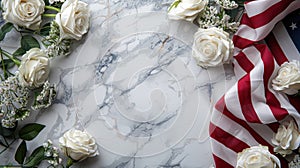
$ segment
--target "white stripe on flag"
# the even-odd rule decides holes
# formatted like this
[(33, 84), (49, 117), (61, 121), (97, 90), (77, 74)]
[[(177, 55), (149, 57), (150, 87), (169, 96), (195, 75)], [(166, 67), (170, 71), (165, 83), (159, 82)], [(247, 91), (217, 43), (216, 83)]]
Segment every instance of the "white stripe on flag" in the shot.
[(272, 122), (276, 122), (277, 121), (274, 116), (270, 108), (266, 103), (265, 93), (265, 89), (263, 83), (263, 62), (258, 63), (260, 64), (256, 64), (256, 67), (250, 72), (251, 92), (251, 98), (254, 110), (261, 122), (265, 124)]
[(255, 140), (249, 132), (248, 130), (247, 130), (238, 123), (237, 123), (226, 116), (222, 113), (216, 110), (212, 117), (212, 123), (217, 126), (224, 130), (235, 137), (236, 138), (246, 143), (247, 145), (252, 146), (257, 145), (258, 142)]
[(280, 47), (285, 55), (287, 56), (289, 60), (299, 60), (300, 57), (299, 54), (298, 50), (294, 44), (287, 31), (285, 27), (282, 22), (279, 22), (275, 27), (273, 30), (273, 33), (276, 39), (276, 40), (280, 46)]
[(234, 58), (233, 63), (235, 65), (234, 68), (234, 72), (237, 80), (238, 79), (239, 79), (247, 74), (246, 70), (245, 72), (244, 70)]
[(249, 123), (248, 125), (256, 131), (254, 132), (256, 132), (260, 135), (264, 135), (262, 136), (261, 136), (264, 140), (270, 144), (272, 144), (271, 140), (273, 137), (273, 133), (274, 133), (272, 129), (266, 125), (254, 123)]
[(253, 65), (255, 65), (259, 62), (261, 61), (260, 54), (260, 53), (255, 47), (251, 46), (247, 48), (242, 51)]
[[(254, 16), (263, 12), (270, 7), (277, 3), (281, 1), (282, 0), (271, 0), (273, 1), (267, 0), (261, 0), (258, 2), (259, 1), (254, 1), (245, 5), (245, 7), (247, 11), (248, 16), (250, 17)], [(259, 5), (256, 4), (259, 3)]]
[(214, 139), (212, 138), (211, 137), (212, 150), (214, 151), (214, 155), (215, 155), (220, 158), (234, 167), (235, 167), (237, 160), (237, 153), (229, 148), (228, 148)]
[[(253, 41), (259, 41), (266, 37), (271, 31), (274, 28), (275, 24), (282, 20), (284, 17), (293, 11), (299, 8), (300, 8), (300, 1), (298, 0), (297, 1), (293, 1), (286, 9), (279, 14), (271, 21), (267, 24), (258, 28), (254, 29), (245, 24), (241, 24), (236, 34), (237, 35), (240, 37)], [(254, 1), (250, 2), (248, 3), (250, 4), (256, 2)]]
[(234, 84), (230, 90), (225, 94), (224, 100), (228, 110), (230, 111), (237, 112), (239, 113), (234, 113), (234, 115), (240, 119), (245, 120), (245, 118), (242, 112), (242, 110), (238, 95), (239, 94), (236, 94), (237, 89), (238, 91), (238, 84), (236, 84), (238, 83)]

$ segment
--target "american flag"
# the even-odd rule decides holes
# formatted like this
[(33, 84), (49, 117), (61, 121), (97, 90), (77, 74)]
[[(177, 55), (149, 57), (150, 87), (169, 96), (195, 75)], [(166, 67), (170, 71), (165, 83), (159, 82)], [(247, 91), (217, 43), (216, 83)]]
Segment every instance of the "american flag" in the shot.
[[(245, 12), (241, 20), (241, 25), (233, 39), (235, 45), (234, 68), (235, 74), (238, 80), (236, 84), (232, 86), (217, 103), (214, 109), (210, 125), (210, 133), (213, 155), (215, 162), (216, 168), (228, 168), (236, 166), (237, 158), (237, 153), (248, 147), (260, 144), (269, 147), (269, 151), (274, 154), (271, 140), (276, 132), (281, 122), (289, 117), (293, 117), (300, 127), (300, 99), (292, 96), (288, 96), (272, 89), (272, 80), (277, 74), (278, 69), (282, 63), (292, 60), (300, 60), (299, 54), (300, 44), (300, 17), (299, 12), (300, 4), (300, 0), (257, 0), (245, 3)], [(279, 155), (275, 155), (281, 160), (281, 167), (287, 167), (287, 161)]]

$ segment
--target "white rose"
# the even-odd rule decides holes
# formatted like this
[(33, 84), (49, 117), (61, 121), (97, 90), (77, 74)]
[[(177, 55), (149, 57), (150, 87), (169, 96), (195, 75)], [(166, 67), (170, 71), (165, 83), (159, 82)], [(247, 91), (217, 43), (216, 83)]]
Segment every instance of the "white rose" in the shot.
[(233, 54), (233, 50), (234, 46), (232, 41), (229, 37), (228, 33), (220, 29), (213, 27), (212, 28), (206, 29), (201, 29), (201, 28), (195, 33), (194, 37), (194, 41), (192, 54), (196, 61), (199, 66), (206, 67), (211, 67), (224, 64), (225, 63), (229, 63), (231, 59)]
[(59, 26), (60, 28), (60, 33), (61, 39), (73, 39), (80, 40), (85, 33), (87, 33), (89, 26), (89, 17), (88, 6), (86, 3), (76, 0), (66, 0), (63, 4), (61, 8), (61, 12), (57, 14), (55, 20)]
[(290, 95), (297, 94), (300, 89), (300, 62), (295, 60), (291, 61), (293, 62), (286, 62), (282, 64), (275, 79), (272, 80), (272, 85), (274, 90), (281, 91), (282, 91), (285, 93)]
[[(200, 12), (203, 11), (206, 6), (207, 6), (208, 2), (207, 0), (183, 0), (179, 1), (177, 0), (172, 3), (171, 8), (168, 13), (168, 15), (170, 19), (179, 20), (186, 20), (192, 22), (193, 22)], [(178, 3), (178, 5), (174, 7), (174, 3)]]
[(277, 132), (272, 140), (272, 143), (277, 146), (275, 147), (274, 148), (274, 152), (279, 153), (284, 156), (292, 153), (292, 150), (294, 150), (298, 148), (300, 143), (300, 135), (297, 127), (293, 120), (289, 121), (291, 122), (286, 122), (281, 125), (280, 126)]
[(38, 48), (32, 48), (23, 55), (20, 67), (19, 68), (19, 80), (22, 85), (31, 88), (36, 88), (42, 86), (44, 83), (48, 78), (50, 70), (50, 62), (48, 57), (45, 52), (41, 50)]
[(45, 4), (43, 0), (2, 0), (1, 5), (4, 11), (2, 14), (4, 19), (5, 20), (14, 24), (25, 27), (32, 30), (36, 30), (40, 27), (41, 19), (41, 15), (43, 14), (44, 10)]
[(268, 151), (268, 147), (259, 145), (260, 146), (254, 146), (243, 150), (242, 152), (238, 153), (237, 164), (236, 168), (279, 168), (281, 167), (279, 159)]
[(62, 147), (62, 149), (66, 155), (75, 161), (81, 161), (89, 157), (93, 157), (99, 154), (98, 153), (98, 152), (96, 143), (94, 139), (91, 135), (86, 132), (79, 131), (79, 130), (72, 129), (68, 131), (59, 139), (59, 142)]

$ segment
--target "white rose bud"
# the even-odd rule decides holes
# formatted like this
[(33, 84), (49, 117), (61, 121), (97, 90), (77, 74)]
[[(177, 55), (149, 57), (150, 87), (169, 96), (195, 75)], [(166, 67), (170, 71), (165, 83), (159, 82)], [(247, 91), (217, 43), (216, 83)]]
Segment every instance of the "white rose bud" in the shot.
[[(169, 18), (175, 20), (186, 20), (192, 22), (193, 22), (200, 12), (204, 10), (208, 3), (208, 1), (206, 0), (181, 0), (181, 2), (180, 2), (177, 0), (173, 2), (173, 4), (170, 6), (172, 7), (168, 13)], [(178, 4), (175, 8), (174, 3), (179, 3)]]
[(279, 168), (281, 167), (279, 159), (274, 155), (273, 155), (268, 151), (268, 147), (259, 145), (260, 146), (254, 146), (243, 150), (242, 152), (238, 153), (237, 164), (236, 168)]
[(73, 39), (80, 40), (85, 33), (87, 33), (89, 26), (89, 15), (88, 6), (86, 3), (76, 0), (66, 0), (63, 4), (61, 8), (61, 12), (56, 15), (55, 21), (56, 21), (60, 28), (60, 38), (63, 39)]
[(96, 143), (94, 139), (91, 135), (86, 132), (79, 131), (79, 130), (72, 129), (68, 131), (59, 139), (59, 142), (62, 147), (63, 152), (74, 161), (80, 161), (84, 160), (89, 157), (93, 157), (99, 154), (98, 152)]
[(4, 19), (5, 20), (14, 24), (33, 30), (37, 30), (40, 26), (42, 20), (41, 19), (41, 15), (43, 14), (45, 5), (44, 0), (2, 0), (1, 5), (4, 11), (2, 14)]
[(41, 50), (38, 48), (32, 48), (23, 55), (20, 67), (19, 68), (19, 80), (22, 85), (26, 87), (33, 88), (37, 88), (43, 85), (44, 83), (48, 78), (50, 70), (50, 62), (48, 57), (45, 52)]
[(194, 37), (194, 41), (192, 54), (196, 61), (199, 66), (204, 67), (211, 67), (221, 65), (225, 63), (229, 63), (233, 55), (233, 50), (234, 46), (232, 41), (229, 37), (228, 33), (220, 29), (213, 27), (212, 28), (206, 29), (201, 29), (201, 28), (195, 33)]
[(298, 148), (300, 144), (300, 135), (297, 127), (293, 120), (289, 121), (291, 122), (286, 122), (281, 125), (279, 127), (277, 132), (272, 140), (272, 143), (277, 146), (274, 148), (274, 152), (278, 153), (284, 156), (285, 156), (292, 153), (292, 150), (294, 150)]
[(272, 80), (272, 85), (274, 90), (283, 92), (290, 95), (297, 94), (300, 89), (300, 62), (295, 60), (291, 61), (293, 62), (286, 62), (282, 64), (275, 79)]

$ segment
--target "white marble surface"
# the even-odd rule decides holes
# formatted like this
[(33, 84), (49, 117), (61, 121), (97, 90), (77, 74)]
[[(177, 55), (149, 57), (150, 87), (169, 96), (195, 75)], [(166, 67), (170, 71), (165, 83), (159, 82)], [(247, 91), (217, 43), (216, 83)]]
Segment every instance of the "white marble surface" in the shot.
[[(208, 127), (212, 105), (235, 80), (230, 65), (208, 69), (203, 69), (197, 66), (191, 55), (193, 35), (198, 28), (190, 22), (169, 20), (166, 15), (167, 7), (171, 4), (172, 0), (86, 0), (91, 10), (91, 28), (87, 36), (79, 43), (70, 56), (52, 61), (51, 82), (58, 84), (58, 95), (54, 104), (46, 110), (32, 115), (25, 123), (34, 121), (48, 126), (39, 134), (39, 138), (29, 143), (28, 148), (32, 149), (50, 138), (57, 145), (58, 139), (66, 131), (71, 128), (75, 128), (87, 131), (95, 137), (100, 151), (100, 155), (77, 164), (76, 167), (125, 168), (152, 168), (156, 167), (169, 168), (209, 168), (213, 163), (208, 135)], [(13, 162), (11, 155), (15, 149), (11, 148), (0, 159), (1, 163)]]

